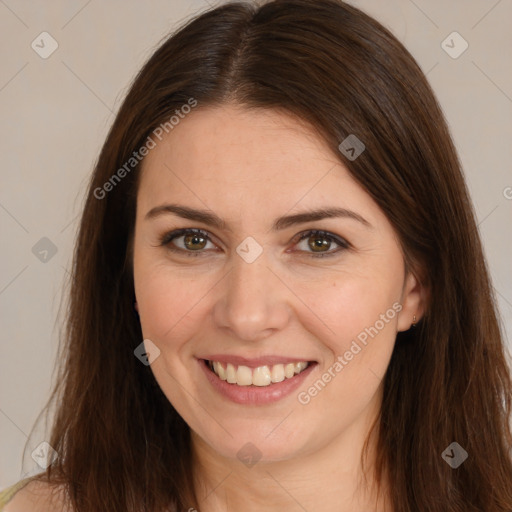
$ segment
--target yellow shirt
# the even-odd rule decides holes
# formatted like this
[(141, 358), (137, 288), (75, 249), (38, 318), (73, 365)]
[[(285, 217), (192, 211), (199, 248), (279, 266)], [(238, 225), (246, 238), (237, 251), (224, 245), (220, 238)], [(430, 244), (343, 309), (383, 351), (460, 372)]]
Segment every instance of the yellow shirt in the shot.
[(5, 505), (12, 499), (18, 490), (19, 490), (31, 481), (35, 477), (28, 477), (1, 491), (0, 492), (0, 512), (4, 510)]

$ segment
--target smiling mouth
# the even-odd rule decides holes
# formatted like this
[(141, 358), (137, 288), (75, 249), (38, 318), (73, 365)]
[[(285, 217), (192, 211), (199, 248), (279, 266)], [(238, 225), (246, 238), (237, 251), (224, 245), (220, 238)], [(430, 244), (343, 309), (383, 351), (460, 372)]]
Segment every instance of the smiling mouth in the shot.
[(252, 386), (264, 387), (284, 381), (286, 379), (291, 379), (302, 372), (310, 366), (317, 363), (310, 361), (306, 361), (284, 364), (267, 365), (254, 368), (242, 365), (234, 365), (230, 363), (223, 363), (216, 361), (204, 360), (206, 366), (222, 380), (230, 384), (241, 386)]

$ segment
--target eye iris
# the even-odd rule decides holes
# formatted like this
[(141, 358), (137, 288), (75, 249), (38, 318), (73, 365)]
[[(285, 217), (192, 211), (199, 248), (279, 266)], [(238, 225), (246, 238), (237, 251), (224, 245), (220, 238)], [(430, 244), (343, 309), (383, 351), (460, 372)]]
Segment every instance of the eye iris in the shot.
[[(196, 249), (203, 249), (207, 241), (205, 237), (199, 234), (187, 234), (184, 238), (184, 243), (187, 248)], [(196, 245), (201, 239), (203, 242), (201, 246)], [(191, 246), (187, 245), (190, 241), (193, 245)], [(198, 243), (201, 244), (201, 242)]]
[(321, 235), (313, 235), (308, 239), (309, 245), (313, 250), (315, 252), (324, 252), (316, 249), (323, 249), (321, 248), (329, 249), (330, 244), (331, 242), (326, 238)]

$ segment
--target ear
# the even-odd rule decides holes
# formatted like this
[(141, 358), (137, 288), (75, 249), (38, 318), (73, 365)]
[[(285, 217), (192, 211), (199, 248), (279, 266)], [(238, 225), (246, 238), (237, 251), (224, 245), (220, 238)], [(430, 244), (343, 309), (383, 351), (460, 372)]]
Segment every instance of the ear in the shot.
[(428, 290), (412, 272), (408, 272), (405, 279), (400, 303), (402, 304), (402, 309), (399, 314), (397, 327), (398, 331), (406, 331), (410, 329), (413, 323), (418, 323), (425, 313), (428, 296)]
[(139, 311), (138, 306), (138, 304), (135, 300), (134, 304), (134, 308), (137, 312)]

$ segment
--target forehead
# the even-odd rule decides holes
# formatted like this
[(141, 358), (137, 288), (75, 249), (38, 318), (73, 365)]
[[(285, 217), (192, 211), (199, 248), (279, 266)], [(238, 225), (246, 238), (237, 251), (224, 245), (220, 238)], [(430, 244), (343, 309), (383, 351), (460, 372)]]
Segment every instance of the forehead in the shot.
[[(324, 142), (308, 125), (287, 113), (273, 110), (248, 110), (234, 105), (215, 107), (203, 107), (193, 111), (181, 120), (157, 145), (147, 156), (143, 164), (144, 169), (158, 167), (171, 161), (188, 166), (188, 179), (205, 178), (235, 182), (271, 176), (275, 178), (285, 177), (293, 164), (295, 169), (294, 176), (297, 180), (302, 177), (301, 166), (296, 165), (303, 159), (328, 159), (334, 163), (336, 159)], [(278, 167), (283, 171), (275, 175), (272, 171)]]
[(185, 116), (144, 159), (138, 194), (138, 204), (143, 211), (167, 202), (180, 202), (213, 209), (236, 220), (242, 212), (254, 213), (292, 209), (298, 203), (305, 207), (321, 205), (325, 203), (342, 207), (372, 207), (370, 196), (359, 186), (319, 134), (292, 115), (276, 110), (250, 110), (232, 105), (212, 108), (200, 108)]

